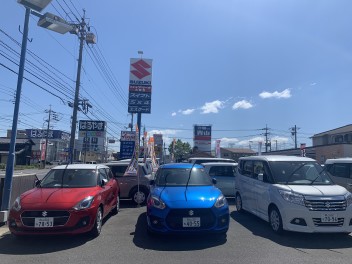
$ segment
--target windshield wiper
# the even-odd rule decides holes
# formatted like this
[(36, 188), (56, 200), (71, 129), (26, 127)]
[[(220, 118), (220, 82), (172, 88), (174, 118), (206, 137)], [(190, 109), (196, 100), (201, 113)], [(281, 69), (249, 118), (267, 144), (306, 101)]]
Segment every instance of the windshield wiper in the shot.
[(326, 167), (324, 167), (319, 173), (319, 174), (315, 179), (311, 181), (310, 185), (314, 185), (312, 184), (322, 175), (320, 174), (326, 170)]
[(305, 163), (303, 163), (291, 173), (287, 179), (286, 184), (290, 183), (289, 182), (289, 181), (294, 174), (300, 169), (307, 164)]

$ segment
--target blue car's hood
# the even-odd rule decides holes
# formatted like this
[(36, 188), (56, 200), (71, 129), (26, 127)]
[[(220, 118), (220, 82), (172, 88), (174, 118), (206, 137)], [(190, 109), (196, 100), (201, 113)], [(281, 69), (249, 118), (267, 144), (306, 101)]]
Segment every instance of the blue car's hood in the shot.
[(217, 199), (221, 194), (220, 190), (213, 186), (199, 186), (195, 187), (189, 186), (188, 188), (184, 187), (157, 187), (152, 191), (152, 195), (159, 197), (161, 194), (161, 198), (168, 207), (173, 208), (192, 208), (196, 207), (201, 208), (209, 208), (213, 206)]

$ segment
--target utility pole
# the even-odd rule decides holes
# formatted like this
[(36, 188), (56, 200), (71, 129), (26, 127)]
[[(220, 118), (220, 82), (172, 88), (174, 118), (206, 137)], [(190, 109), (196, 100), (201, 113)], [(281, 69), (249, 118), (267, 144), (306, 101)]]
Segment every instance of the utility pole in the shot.
[(296, 124), (294, 127), (290, 128), (291, 130), (291, 135), (295, 137), (294, 138), (295, 149), (297, 149), (297, 130), (301, 128), (297, 128)]
[(51, 118), (55, 121), (58, 121), (58, 116), (56, 112), (51, 110), (51, 106), (50, 104), (49, 110), (45, 110), (45, 113), (48, 113), (48, 119), (46, 120), (47, 124), (46, 136), (45, 141), (44, 156), (44, 160), (42, 162), (42, 167), (45, 168), (47, 159), (48, 147), (48, 141), (50, 128)]
[(75, 147), (75, 138), (77, 122), (77, 114), (79, 106), (79, 96), (80, 82), (82, 63), (82, 54), (83, 50), (84, 40), (86, 40), (86, 42), (91, 44), (95, 44), (95, 36), (91, 33), (87, 33), (86, 29), (87, 25), (85, 21), (85, 10), (83, 10), (84, 12), (81, 23), (77, 25), (74, 26), (76, 26), (78, 30), (77, 34), (80, 40), (79, 53), (76, 82), (75, 94), (73, 106), (73, 111), (71, 129), (71, 133), (69, 151), (69, 162), (72, 163), (74, 159)]
[(268, 146), (270, 146), (270, 152), (271, 150), (271, 142), (268, 141), (268, 135), (271, 134), (267, 131), (271, 129), (267, 127), (267, 124), (266, 127), (261, 130), (265, 130), (264, 137), (265, 135), (265, 152), (268, 152)]

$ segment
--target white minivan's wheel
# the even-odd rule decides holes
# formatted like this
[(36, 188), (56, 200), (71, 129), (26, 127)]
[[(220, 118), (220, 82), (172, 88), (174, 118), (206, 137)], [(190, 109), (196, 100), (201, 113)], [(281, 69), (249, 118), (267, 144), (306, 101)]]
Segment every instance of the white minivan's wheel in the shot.
[(242, 205), (242, 199), (240, 194), (238, 192), (236, 195), (236, 201), (235, 199), (236, 205), (236, 210), (241, 213), (244, 211)]
[(281, 215), (277, 207), (272, 207), (269, 212), (269, 220), (271, 228), (275, 233), (280, 234), (283, 232), (283, 228)]

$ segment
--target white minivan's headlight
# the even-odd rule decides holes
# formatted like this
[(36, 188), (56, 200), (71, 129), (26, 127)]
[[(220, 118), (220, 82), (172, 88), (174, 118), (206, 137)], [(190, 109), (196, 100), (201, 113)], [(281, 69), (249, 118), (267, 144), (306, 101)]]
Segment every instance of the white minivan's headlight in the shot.
[(345, 196), (347, 207), (351, 205), (352, 203), (352, 194), (351, 193), (347, 193)]
[(75, 210), (79, 210), (86, 209), (90, 207), (94, 200), (94, 196), (89, 196), (85, 198), (78, 203), (73, 207)]
[(220, 208), (226, 205), (227, 203), (227, 201), (225, 197), (221, 194), (217, 199), (214, 205), (216, 208)]
[(18, 212), (19, 211), (21, 210), (21, 204), (20, 197), (17, 197), (12, 206), (12, 209)]
[(303, 195), (294, 192), (283, 190), (279, 190), (279, 192), (283, 199), (288, 202), (300, 205), (305, 206), (304, 197)]

